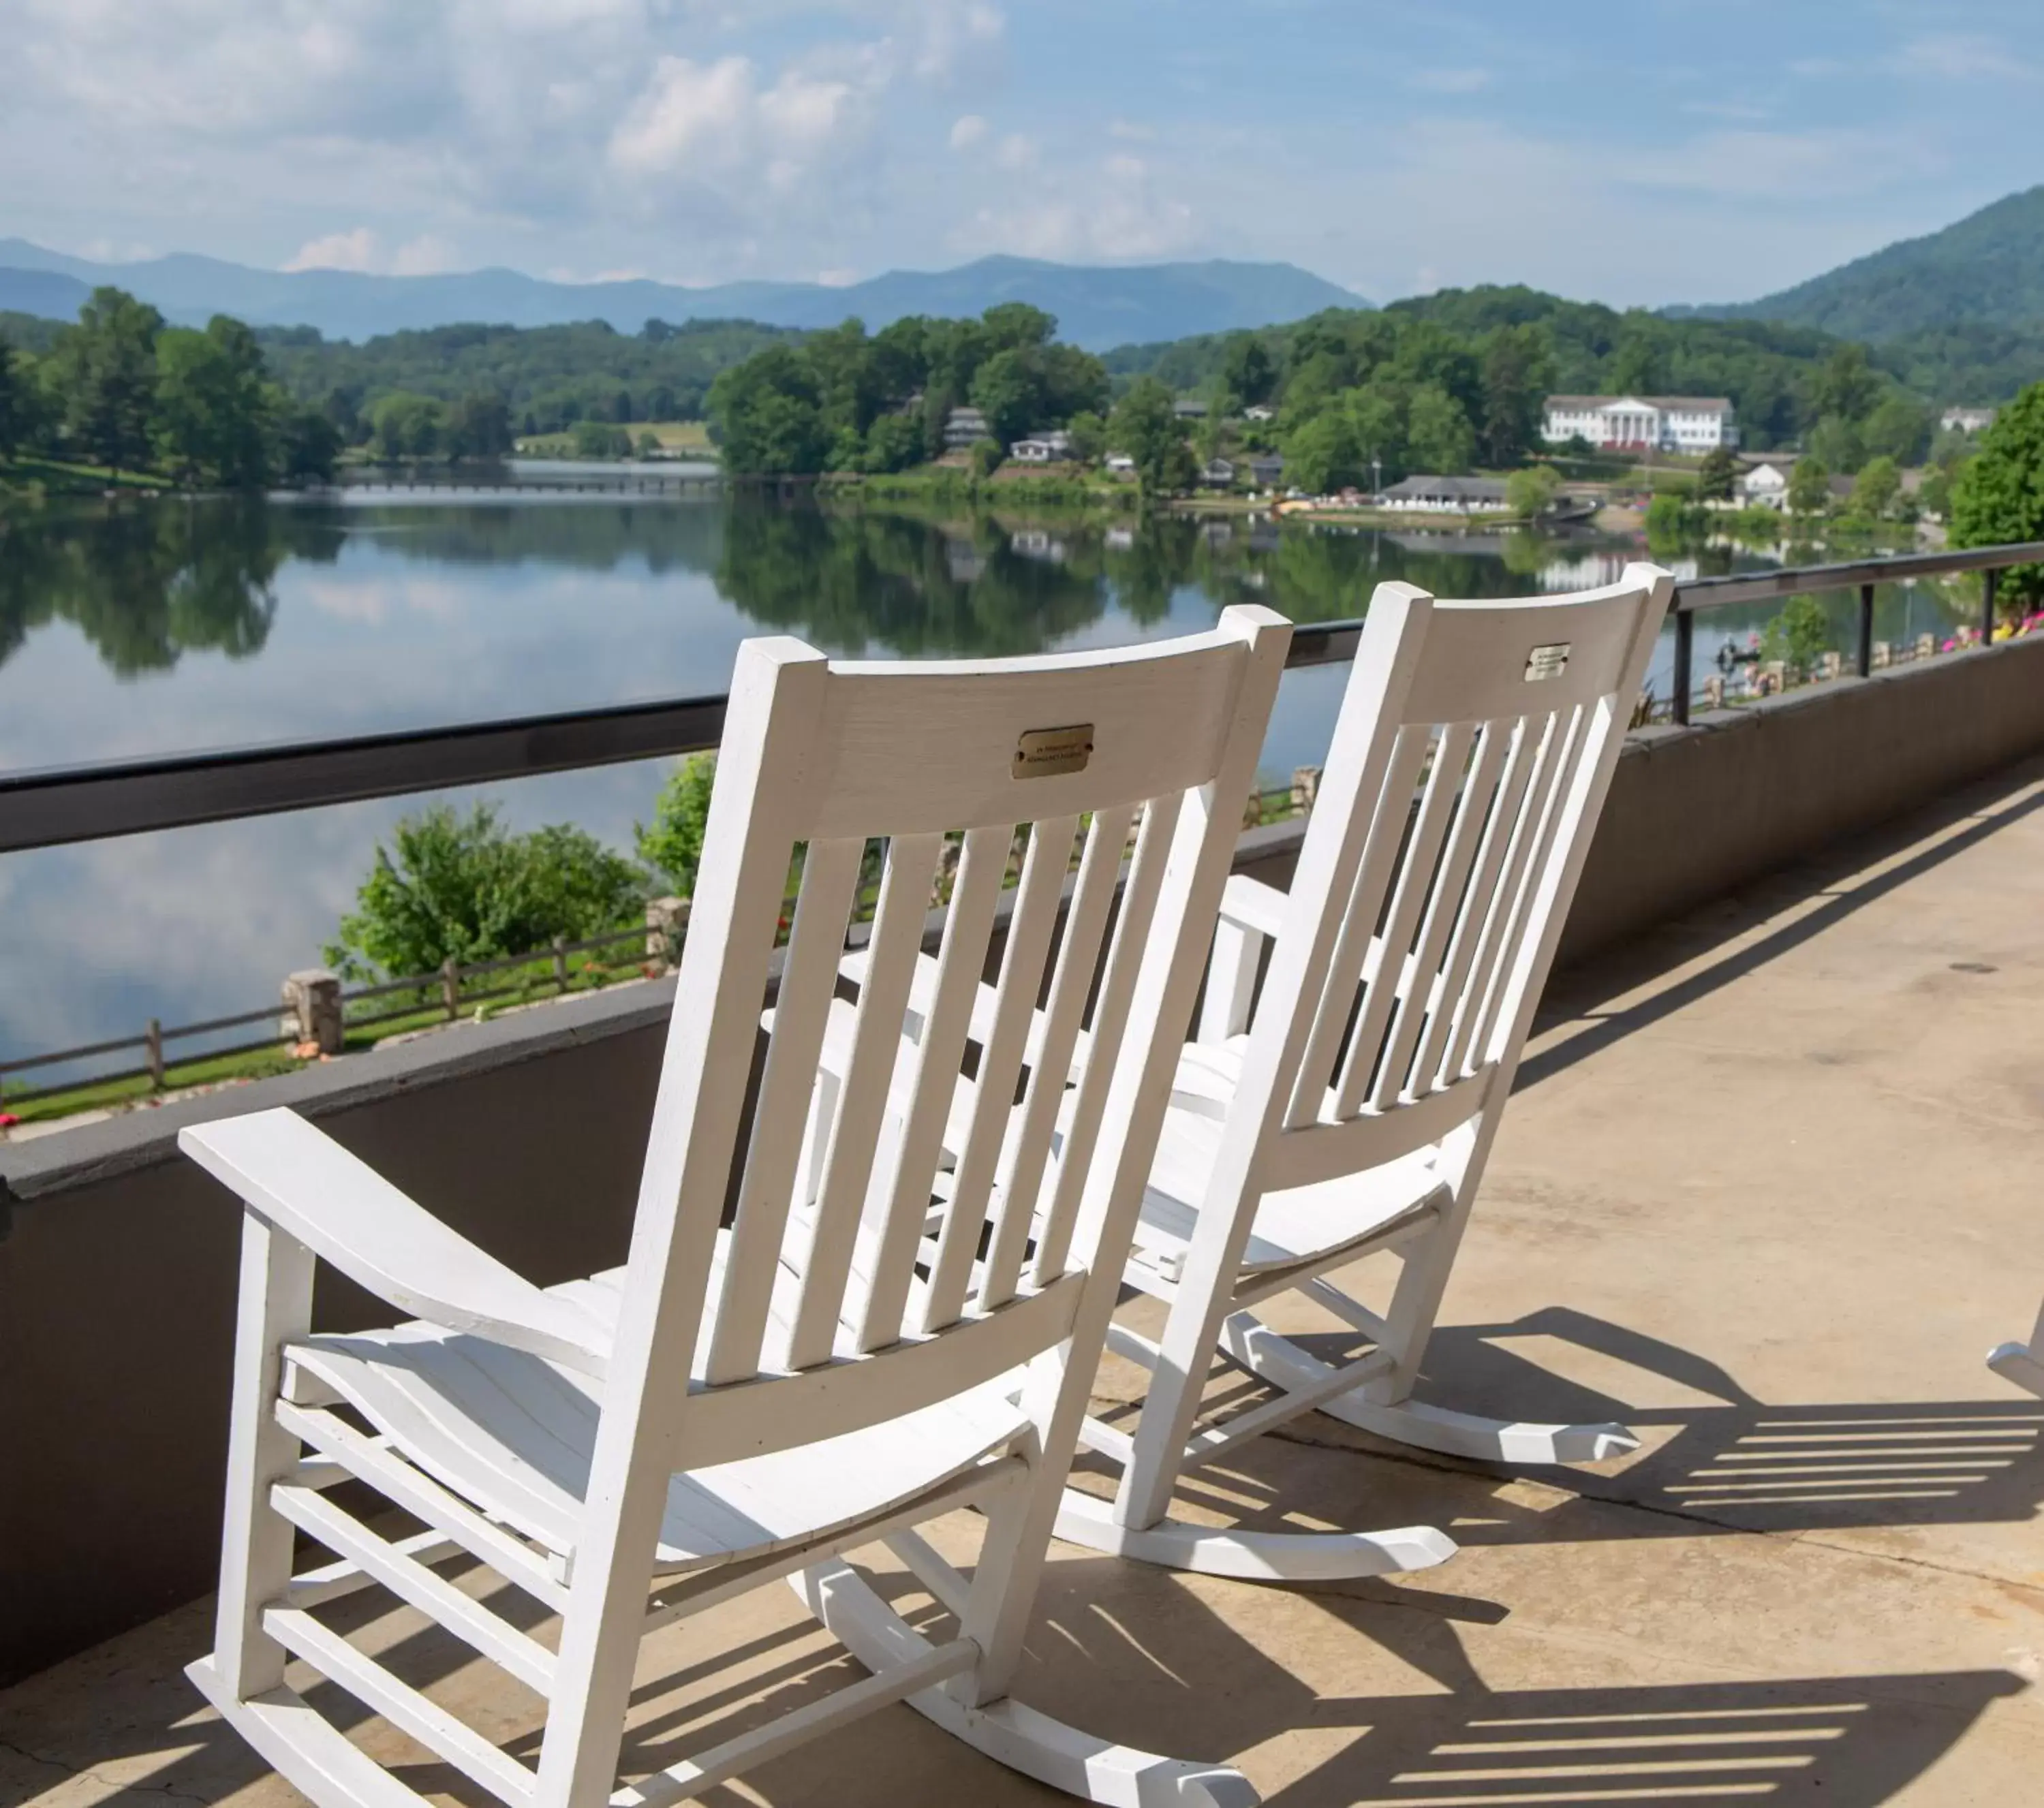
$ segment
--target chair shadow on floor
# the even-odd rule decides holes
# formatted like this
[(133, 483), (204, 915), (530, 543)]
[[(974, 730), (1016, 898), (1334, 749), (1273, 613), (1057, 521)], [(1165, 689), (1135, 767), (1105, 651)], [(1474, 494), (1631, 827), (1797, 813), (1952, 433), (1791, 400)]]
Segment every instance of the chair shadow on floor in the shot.
[[(1378, 1582), (1314, 1590), (1301, 1609), (1324, 1619), (1296, 1667), (1208, 1611), (1181, 1580), (1149, 1568), (1089, 1560), (1056, 1564), (1020, 1690), (1055, 1712), (1115, 1717), (1103, 1729), (1135, 1741), (1204, 1741), (1199, 1755), (1242, 1761), (1274, 1808), (1505, 1808), (1515, 1804), (1653, 1802), (1814, 1803), (1866, 1808), (1889, 1801), (1952, 1750), (1992, 1703), (2024, 1691), (2021, 1676), (1997, 1670), (1516, 1690), (1489, 1686), (1458, 1630), (1507, 1618), (1496, 1603)], [(1326, 1687), (1327, 1676), (1403, 1670), (1414, 1683), (1406, 1693), (1348, 1695)], [(1585, 1666), (1625, 1669), (1627, 1659), (1589, 1656)]]
[[(1657, 1338), (1569, 1308), (1548, 1307), (1507, 1324), (1443, 1326), (1431, 1346), (1419, 1396), (1478, 1402), (1506, 1417), (1626, 1423), (1642, 1437), (1642, 1453), (1613, 1464), (1512, 1472), (1404, 1449), (1315, 1416), (1294, 1422), (1295, 1435), (1482, 1476), (1521, 1472), (1552, 1480), (1591, 1501), (1645, 1508), (1658, 1520), (1582, 1517), (1570, 1536), (1695, 1536), (1700, 1530), (1779, 1532), (1900, 1526), (2030, 1523), (2044, 1504), (2044, 1402), (1996, 1386), (1983, 1369), (1983, 1396), (1964, 1400), (1775, 1403), (1758, 1398), (1719, 1364)], [(1567, 1379), (1512, 1346), (1538, 1340), (1623, 1365), (1665, 1385), (1644, 1392), (1705, 1396), (1705, 1403), (1642, 1406)], [(1297, 1340), (1325, 1361), (1339, 1361), (1366, 1346), (1341, 1334)], [(1509, 1514), (1498, 1525), (1456, 1529), (1462, 1543), (1508, 1541), (1513, 1537)]]
[[(1109, 1737), (1210, 1760), (1244, 1759), (1274, 1808), (1512, 1808), (1514, 1804), (1649, 1802), (1809, 1803), (1877, 1808), (1951, 1752), (1991, 1704), (2025, 1687), (2019, 1676), (1995, 1670), (1516, 1690), (1488, 1686), (1459, 1630), (1504, 1621), (1504, 1605), (1439, 1591), (1361, 1582), (1293, 1599), (1311, 1638), (1246, 1637), (1235, 1622), (1260, 1590), (1228, 1583), (1194, 1588), (1168, 1572), (1089, 1557), (1051, 1564), (1016, 1693)], [(676, 1651), (648, 1651), (625, 1752), (629, 1772), (667, 1765), (711, 1737), (820, 1699), (844, 1679), (848, 1660), (807, 1617)], [(893, 1707), (703, 1796), (711, 1806), (837, 1807), (968, 1799), (991, 1808), (1066, 1800), (964, 1749), (907, 1707)], [(104, 1699), (87, 1706), (71, 1765), (107, 1772), (160, 1750), (163, 1763), (128, 1771), (117, 1794), (224, 1802), (267, 1778), (262, 1762), (190, 1697), (174, 1668), (138, 1686), (132, 1659), (106, 1672), (140, 1711), (113, 1715)], [(502, 1719), (479, 1725), (528, 1762), (537, 1755), (538, 1706), (438, 1627), (393, 1635), (382, 1650), (392, 1668), (473, 1720), (479, 1702)], [(319, 1705), (390, 1759), (413, 1790), (468, 1808), (486, 1808), (491, 1799), (323, 1683)], [(889, 1567), (880, 1586), (928, 1636), (946, 1637), (950, 1622), (902, 1571)], [(372, 1595), (327, 1610), (336, 1625), (358, 1629), (392, 1609)], [(1327, 1679), (1382, 1676), (1412, 1679), (1404, 1693), (1343, 1692)], [(173, 1618), (202, 1637), (206, 1612), (188, 1608)], [(701, 1723), (727, 1710), (739, 1718), (707, 1735)], [(18, 1735), (0, 1696), (0, 1740)], [(1589, 1667), (1617, 1668), (1624, 1660), (1589, 1653)]]

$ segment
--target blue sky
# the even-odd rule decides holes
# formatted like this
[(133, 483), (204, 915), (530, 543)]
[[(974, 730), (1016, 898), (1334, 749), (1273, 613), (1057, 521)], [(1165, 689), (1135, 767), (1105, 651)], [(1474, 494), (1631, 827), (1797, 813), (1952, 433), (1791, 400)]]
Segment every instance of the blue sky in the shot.
[(1779, 287), (2044, 178), (2032, 99), (2044, 75), (2044, 9), (2034, 0), (1633, 0), (1626, 6), (1494, 0), (0, 0), (0, 232), (101, 258), (194, 250), (253, 263), (421, 271), (498, 263), (574, 280), (626, 272), (690, 282), (760, 275), (843, 281), (897, 267), (941, 267), (997, 250), (1091, 263), (1210, 256), (1290, 259), (1378, 300), (1450, 285), (1515, 281), (1619, 304), (1742, 298)]

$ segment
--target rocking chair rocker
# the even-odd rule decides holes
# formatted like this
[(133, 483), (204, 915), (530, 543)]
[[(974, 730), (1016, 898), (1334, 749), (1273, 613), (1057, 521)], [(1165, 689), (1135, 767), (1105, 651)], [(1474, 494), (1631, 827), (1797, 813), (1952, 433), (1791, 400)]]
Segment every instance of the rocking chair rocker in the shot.
[(2011, 1382), (2044, 1399), (2044, 1309), (2040, 1309), (2038, 1318), (2028, 1343), (2013, 1342), (2000, 1345), (1988, 1354), (1988, 1366)]

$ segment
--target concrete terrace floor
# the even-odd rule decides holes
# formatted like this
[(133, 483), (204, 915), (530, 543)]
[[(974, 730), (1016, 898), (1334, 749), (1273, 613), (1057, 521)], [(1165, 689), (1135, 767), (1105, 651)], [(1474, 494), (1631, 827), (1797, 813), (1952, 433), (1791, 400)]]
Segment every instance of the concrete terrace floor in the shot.
[[(1642, 1432), (1642, 1450), (1619, 1464), (1518, 1476), (1389, 1449), (1316, 1415), (1185, 1490), (1185, 1511), (1267, 1526), (1442, 1525), (1464, 1546), (1451, 1564), (1415, 1577), (1289, 1591), (1161, 1573), (1059, 1546), (1019, 1695), (1105, 1734), (1178, 1755), (1233, 1761), (1285, 1808), (1662, 1802), (1934, 1805), (2044, 1803), (2044, 1408), (1984, 1369), (1983, 1352), (2032, 1324), (2044, 1274), (2044, 762), (1679, 923), (1559, 985), (1504, 1129), (1422, 1392), (1528, 1417), (1622, 1417)], [(294, 1799), (196, 1700), (177, 1672), (208, 1643), (208, 1604), (198, 1603), (0, 1695), (0, 1802), (55, 1808), (163, 1797), (265, 1806)], [(783, 1590), (770, 1589), (654, 1642), (643, 1665), (631, 1754), (648, 1769), (700, 1742), (703, 1715), (789, 1706), (854, 1672)], [(718, 1802), (1001, 1805), (1062, 1799), (979, 1759), (898, 1706), (713, 1795)], [(536, 1705), (488, 1667), (364, 1597), (360, 1614), (405, 1671), (495, 1734), (529, 1731)], [(428, 1793), (474, 1800), (414, 1749), (408, 1779)], [(408, 1748), (374, 1722), (357, 1735), (394, 1757)], [(1124, 1398), (1132, 1375), (1110, 1365), (1101, 1392)]]

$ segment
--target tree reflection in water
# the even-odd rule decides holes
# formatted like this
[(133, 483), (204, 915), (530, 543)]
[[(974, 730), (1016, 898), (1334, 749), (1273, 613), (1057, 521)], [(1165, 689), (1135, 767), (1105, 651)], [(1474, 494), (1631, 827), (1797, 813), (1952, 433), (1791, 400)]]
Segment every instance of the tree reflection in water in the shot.
[(217, 651), (239, 660), (261, 652), (276, 614), (274, 579), (286, 558), (331, 562), (340, 543), (331, 527), (263, 504), (188, 507), (167, 503), (25, 522), (0, 522), (0, 663), (13, 655), (33, 631), (56, 620), (76, 625), (111, 671), (125, 678), (168, 669), (188, 650)]

